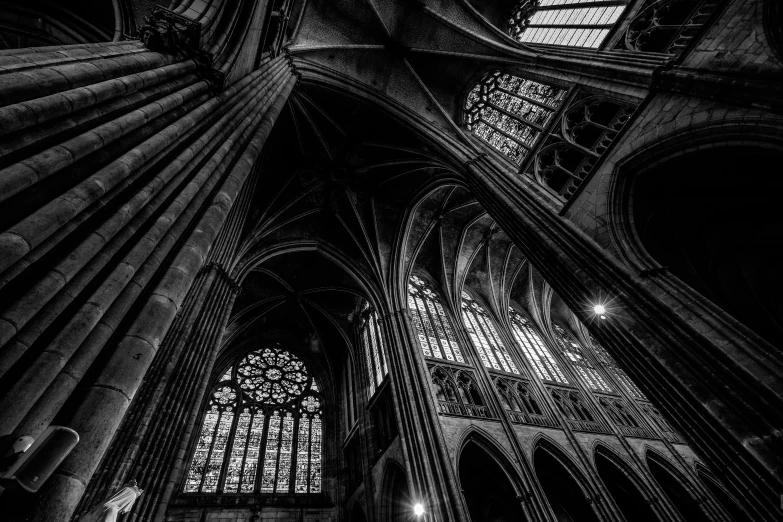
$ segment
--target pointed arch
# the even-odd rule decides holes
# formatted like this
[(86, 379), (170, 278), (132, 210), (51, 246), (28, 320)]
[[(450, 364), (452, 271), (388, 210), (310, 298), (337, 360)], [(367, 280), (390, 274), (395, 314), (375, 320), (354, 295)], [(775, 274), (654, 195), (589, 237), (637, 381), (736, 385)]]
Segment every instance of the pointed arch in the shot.
[(588, 484), (586, 477), (580, 468), (560, 445), (545, 435), (540, 434), (534, 445), (533, 456), (533, 465), (536, 477), (544, 492), (550, 506), (555, 514), (558, 521), (564, 522), (572, 520), (579, 520), (583, 522), (597, 522), (598, 518), (593, 510), (594, 496)]
[(705, 466), (700, 463), (696, 463), (696, 472), (698, 477), (728, 514), (733, 522), (751, 522), (750, 516), (727, 490), (718, 478)]
[(648, 446), (645, 453), (645, 460), (652, 476), (664, 492), (667, 497), (684, 519), (690, 522), (707, 522), (709, 518), (701, 507), (704, 499), (693, 484), (677, 466), (673, 464), (670, 460), (654, 449)]
[(594, 445), (593, 457), (596, 470), (601, 480), (609, 491), (615, 503), (627, 520), (632, 520), (640, 522), (657, 522), (661, 516), (653, 508), (652, 501), (655, 496), (639, 475), (632, 465), (624, 458), (601, 441), (596, 441)]
[(464, 434), (457, 457), (457, 468), (460, 485), (472, 522), (491, 522), (501, 520), (524, 520), (524, 515), (517, 499), (521, 496), (522, 488), (510, 460), (493, 439), (478, 430), (469, 428)]
[(382, 522), (404, 522), (408, 520), (412, 507), (407, 480), (407, 475), (402, 467), (396, 461), (390, 460), (385, 463), (380, 492), (379, 513), (378, 520)]

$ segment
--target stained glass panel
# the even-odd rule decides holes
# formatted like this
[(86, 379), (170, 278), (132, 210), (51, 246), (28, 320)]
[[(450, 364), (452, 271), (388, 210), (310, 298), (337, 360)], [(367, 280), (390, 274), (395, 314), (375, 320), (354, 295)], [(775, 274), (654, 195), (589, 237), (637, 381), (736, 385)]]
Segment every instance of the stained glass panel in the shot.
[(370, 376), (370, 386), (369, 393), (371, 397), (377, 388), (382, 382), (388, 371), (386, 363), (385, 347), (380, 327), (379, 317), (376, 310), (369, 310), (369, 304), (365, 309), (365, 314), (366, 320), (362, 334), (367, 360), (367, 365)]
[(465, 363), (464, 359), (449, 321), (437, 295), (424, 280), (416, 276), (411, 276), (408, 287), (409, 294), (408, 301), (413, 325), (416, 330), (424, 355), (430, 357)]
[(462, 311), (466, 329), (478, 352), (484, 366), (493, 369), (510, 373), (519, 374), (519, 371), (492, 323), (491, 319), (484, 308), (466, 292), (462, 292)]
[(601, 346), (590, 336), (590, 341), (599, 360), (608, 371), (614, 375), (629, 395), (637, 399), (646, 400), (646, 397), (638, 387), (622, 369), (618, 366), (616, 362), (606, 350)]
[(554, 324), (553, 326), (555, 337), (561, 352), (574, 370), (583, 378), (588, 387), (596, 391), (611, 392), (612, 388), (607, 383), (600, 373), (585, 356), (582, 349), (560, 325)]
[(512, 11), (509, 23), (509, 34), (520, 42), (548, 44), (589, 48), (598, 48), (627, 5), (624, 0), (520, 0)]
[(552, 119), (555, 112), (564, 100), (568, 90), (496, 71), (485, 76), (468, 94), (465, 106), (466, 123), (469, 130), (505, 155), (517, 165), (521, 165), (528, 153), (532, 149), (545, 127)]
[(567, 384), (569, 384), (563, 373), (559, 365), (539, 335), (533, 328), (529, 321), (513, 308), (509, 307), (509, 311), (513, 333), (515, 338), (523, 353), (528, 360), (537, 376), (544, 380)]
[[(251, 493), (255, 492), (285, 494), (290, 492), (292, 469), (306, 477), (304, 488), (295, 486), (294, 493), (320, 492), (320, 483), (313, 482), (312, 470), (317, 469), (320, 480), (320, 429), (319, 420), (317, 438), (312, 420), (313, 415), (321, 415), (321, 405), (316, 384), (308, 374), (303, 362), (289, 352), (274, 346), (249, 353), (231, 369), (223, 373), (213, 393), (203, 418), (201, 428), (183, 489), (184, 493)], [(310, 447), (311, 439), (319, 445), (315, 458)], [(303, 431), (306, 435), (303, 443), (295, 440)], [(271, 415), (264, 415), (265, 408), (273, 410)], [(295, 442), (305, 445), (296, 447)]]

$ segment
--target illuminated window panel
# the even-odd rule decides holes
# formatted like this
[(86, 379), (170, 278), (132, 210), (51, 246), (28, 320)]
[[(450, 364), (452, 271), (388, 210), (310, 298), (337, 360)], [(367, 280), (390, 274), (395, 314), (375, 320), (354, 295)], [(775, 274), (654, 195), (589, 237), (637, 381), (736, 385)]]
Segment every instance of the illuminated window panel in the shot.
[(555, 339), (562, 354), (577, 374), (581, 376), (589, 388), (596, 391), (605, 392), (612, 392), (612, 388), (607, 383), (598, 370), (585, 358), (584, 353), (580, 345), (576, 343), (570, 335), (560, 325), (554, 324), (553, 326)]
[(289, 352), (278, 348), (264, 348), (245, 355), (234, 367), (223, 374), (213, 392), (202, 421), (200, 434), (191, 461), (183, 490), (184, 493), (269, 494), (308, 494), (321, 492), (321, 402), (316, 384), (309, 375), (303, 362)]
[(519, 371), (497, 332), (489, 316), (483, 307), (476, 302), (468, 293), (462, 291), (462, 311), (466, 329), (478, 352), (481, 360), (485, 367), (510, 373), (519, 374)]
[(513, 336), (538, 377), (543, 380), (564, 384), (569, 384), (562, 370), (554, 357), (544, 343), (540, 336), (531, 325), (528, 319), (523, 316), (516, 310), (510, 306), (509, 310)]
[(601, 346), (590, 336), (590, 340), (597, 357), (601, 363), (618, 381), (629, 395), (636, 399), (647, 400), (645, 396), (638, 387), (622, 369), (618, 366), (616, 362), (606, 350)]
[(371, 397), (377, 388), (383, 381), (384, 377), (388, 374), (388, 370), (382, 333), (380, 327), (377, 311), (369, 309), (368, 304), (365, 311), (365, 323), (362, 332), (362, 339), (365, 349), (367, 366), (370, 377), (370, 384), (369, 393)]
[(408, 302), (413, 324), (416, 330), (422, 350), (425, 356), (463, 363), (465, 362), (448, 318), (438, 296), (430, 286), (422, 279), (416, 276), (411, 276), (408, 287)]
[(520, 165), (533, 147), (565, 97), (568, 90), (496, 71), (487, 75), (471, 89), (466, 99), (465, 110), (467, 127), (472, 133), (509, 158), (515, 164)]
[(520, 0), (513, 9), (509, 21), (509, 34), (520, 42), (588, 48), (598, 48), (625, 8), (626, 2), (613, 0)]

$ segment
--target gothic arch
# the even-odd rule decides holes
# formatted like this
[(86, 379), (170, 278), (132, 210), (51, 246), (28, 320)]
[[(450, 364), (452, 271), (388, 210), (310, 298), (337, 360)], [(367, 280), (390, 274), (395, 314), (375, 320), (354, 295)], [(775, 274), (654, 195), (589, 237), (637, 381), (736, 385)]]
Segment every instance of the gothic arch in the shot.
[(533, 466), (536, 478), (544, 492), (549, 505), (555, 514), (558, 521), (578, 520), (582, 522), (597, 522), (598, 518), (593, 508), (594, 502), (594, 496), (584, 474), (580, 468), (566, 452), (555, 442), (545, 435), (540, 434), (534, 444), (532, 454)]
[(712, 494), (723, 509), (728, 512), (733, 522), (752, 522), (746, 511), (740, 507), (739, 503), (735, 499), (726, 489), (720, 481), (704, 466), (700, 463), (696, 463), (696, 474), (700, 480)]
[(704, 498), (682, 470), (663, 455), (648, 445), (645, 452), (645, 461), (650, 472), (667, 497), (684, 519), (690, 522), (707, 522), (709, 519), (702, 508)]
[(521, 494), (523, 490), (518, 474), (514, 470), (514, 466), (510, 464), (515, 460), (494, 438), (491, 434), (482, 428), (481, 426), (471, 425), (463, 431), (458, 441), (454, 455), (454, 463), (455, 469), (459, 469), (459, 462), (460, 456), (468, 444), (475, 444), (485, 452), (498, 466), (504, 473), (509, 482), (513, 485), (517, 494)]
[(634, 226), (632, 214), (631, 189), (636, 178), (645, 172), (663, 163), (699, 150), (719, 149), (724, 147), (753, 145), (763, 149), (774, 150), (783, 153), (783, 145), (780, 141), (781, 122), (769, 120), (752, 120), (746, 121), (730, 120), (717, 123), (702, 124), (680, 130), (665, 136), (633, 152), (619, 160), (611, 176), (607, 200), (610, 232), (614, 249), (619, 252), (623, 260), (632, 267), (647, 269), (659, 267), (642, 245)]
[[(596, 440), (594, 444), (593, 459), (595, 467), (601, 480), (609, 491), (617, 505), (627, 520), (645, 520), (651, 522), (656, 522), (660, 517), (655, 508), (653, 501), (656, 497), (645, 482), (641, 478), (633, 465), (625, 458), (601, 441)], [(622, 484), (623, 476), (634, 490), (627, 489), (626, 484)], [(600, 463), (600, 459), (604, 459), (612, 468), (607, 468)], [(620, 472), (621, 476), (614, 474), (615, 470)]]
[(396, 462), (390, 459), (385, 463), (384, 468), (383, 477), (380, 490), (379, 515), (378, 520), (382, 522), (404, 522), (408, 518), (412, 508), (410, 497), (410, 492), (407, 480), (407, 475), (402, 467)]
[(477, 429), (468, 428), (463, 435), (459, 450), (456, 454), (458, 475), (459, 482), (472, 522), (489, 522), (524, 519), (524, 514), (518, 501), (523, 490), (506, 454), (491, 438)]

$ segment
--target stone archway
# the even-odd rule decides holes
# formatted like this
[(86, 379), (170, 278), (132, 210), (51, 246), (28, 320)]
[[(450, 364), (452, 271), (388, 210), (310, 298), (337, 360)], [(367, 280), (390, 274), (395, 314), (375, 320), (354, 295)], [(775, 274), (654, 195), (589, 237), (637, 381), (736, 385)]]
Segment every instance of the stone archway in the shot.
[(459, 460), (459, 477), (463, 493), (472, 522), (515, 522), (525, 520), (514, 486), (504, 470), (504, 466), (499, 463), (495, 457), (480, 444), (474, 441), (470, 441), (463, 447)]

